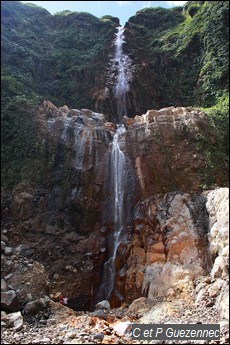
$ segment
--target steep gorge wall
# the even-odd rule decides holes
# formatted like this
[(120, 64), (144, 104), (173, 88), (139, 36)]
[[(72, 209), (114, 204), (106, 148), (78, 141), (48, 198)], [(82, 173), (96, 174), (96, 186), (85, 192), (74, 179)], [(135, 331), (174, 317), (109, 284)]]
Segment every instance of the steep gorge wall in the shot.
[[(93, 307), (101, 281), (104, 263), (107, 259), (109, 235), (114, 231), (113, 215), (110, 208), (111, 198), (111, 180), (110, 151), (116, 125), (107, 121), (103, 114), (93, 112), (87, 109), (70, 109), (66, 106), (58, 108), (49, 101), (45, 101), (33, 111), (44, 149), (41, 158), (41, 179), (39, 184), (20, 184), (14, 190), (9, 208), (13, 223), (9, 235), (12, 245), (25, 245), (20, 250), (20, 255), (33, 258), (44, 265), (50, 280), (52, 293), (63, 291), (68, 295), (73, 307), (79, 309)], [(215, 136), (207, 128), (205, 115), (193, 109), (170, 107), (159, 111), (151, 110), (141, 116), (130, 119), (126, 118), (126, 133), (122, 149), (128, 163), (126, 188), (123, 192), (127, 211), (125, 227), (127, 235), (118, 248), (116, 263), (116, 287), (111, 298), (112, 305), (117, 306), (125, 299), (130, 301), (135, 297), (146, 293), (146, 289), (142, 290), (144, 276), (142, 269), (155, 262), (159, 270), (166, 262), (183, 266), (186, 262), (185, 258), (189, 256), (199, 263), (196, 274), (203, 274), (208, 268), (207, 237), (207, 227), (203, 219), (204, 199), (200, 194), (208, 173), (206, 169), (204, 152), (197, 146), (197, 135), (201, 133), (215, 146)], [(180, 204), (187, 205), (181, 221), (184, 237), (179, 246), (172, 245), (172, 238), (177, 238), (182, 228), (174, 229), (176, 219), (181, 216), (175, 212), (184, 212)], [(159, 224), (159, 216), (155, 208), (162, 208), (168, 215), (163, 217)], [(222, 176), (209, 176), (219, 184)], [(175, 211), (169, 211), (175, 199)], [(193, 270), (190, 266), (185, 273), (189, 275)], [(193, 219), (197, 207), (200, 215)], [(173, 227), (167, 225), (170, 218)], [(194, 197), (189, 195), (191, 191), (195, 192)]]

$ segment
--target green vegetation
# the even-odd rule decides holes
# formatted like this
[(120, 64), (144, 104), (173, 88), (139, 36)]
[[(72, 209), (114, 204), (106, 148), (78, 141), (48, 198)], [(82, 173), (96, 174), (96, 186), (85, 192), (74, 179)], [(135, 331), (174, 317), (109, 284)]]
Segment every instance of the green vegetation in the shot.
[[(226, 184), (228, 183), (229, 169), (229, 95), (227, 94), (219, 98), (217, 103), (213, 106), (209, 108), (202, 108), (201, 110), (205, 112), (209, 118), (210, 122), (210, 127), (214, 134), (216, 139), (214, 143), (210, 142), (203, 136), (198, 138), (198, 144), (200, 149), (204, 151), (206, 155), (207, 171), (210, 176), (219, 176), (219, 180), (223, 179)], [(207, 181), (207, 186), (214, 182), (212, 181)], [(212, 174), (209, 173), (212, 172)]]
[[(182, 8), (174, 8), (169, 10), (158, 8), (150, 8), (137, 12), (136, 16), (130, 18), (128, 25), (129, 31), (127, 35), (127, 49), (134, 58), (138, 73), (135, 77), (137, 98), (140, 89), (144, 83), (144, 102), (153, 107), (159, 108), (171, 105), (198, 106), (212, 107), (228, 90), (229, 56), (229, 32), (228, 27), (229, 3), (225, 1), (190, 1)], [(144, 111), (141, 98), (137, 100)], [(147, 80), (143, 80), (143, 75), (151, 76)]]
[(1, 167), (2, 165), (1, 173), (2, 181), (1, 179), (2, 186), (10, 189), (19, 183), (23, 182), (38, 183), (41, 176), (41, 173), (44, 160), (44, 145), (37, 134), (31, 105), (25, 101), (21, 100), (19, 101), (15, 101), (13, 105), (11, 102), (4, 111), (4, 114), (2, 118), (1, 135), (2, 140), (1, 149)]
[(56, 15), (60, 15), (62, 16), (65, 15), (63, 16), (71, 14), (72, 12), (68, 10), (66, 10), (64, 11), (56, 12)]
[(109, 53), (117, 19), (112, 17), (105, 17), (101, 20), (88, 13), (84, 13), (65, 11), (57, 13), (53, 16), (47, 11), (35, 5), (22, 4), (18, 1), (2, 1), (2, 60), (3, 102), (9, 102), (15, 95), (29, 97), (33, 94), (43, 98), (48, 98), (58, 106), (65, 104), (74, 108), (95, 108), (95, 102), (93, 95), (96, 89), (100, 87), (100, 82), (104, 82), (105, 66), (109, 60)]

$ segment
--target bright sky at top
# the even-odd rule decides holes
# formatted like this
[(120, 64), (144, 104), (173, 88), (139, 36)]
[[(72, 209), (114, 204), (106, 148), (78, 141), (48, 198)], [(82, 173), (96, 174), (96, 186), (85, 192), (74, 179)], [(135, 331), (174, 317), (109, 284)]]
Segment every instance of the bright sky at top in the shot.
[(147, 7), (159, 7), (170, 8), (176, 6), (183, 6), (187, 1), (21, 1), (27, 3), (33, 3), (46, 9), (52, 14), (54, 14), (57, 12), (67, 10), (79, 12), (87, 12), (99, 18), (105, 15), (109, 15), (120, 18), (120, 24), (124, 25), (127, 20), (137, 12), (137, 11)]

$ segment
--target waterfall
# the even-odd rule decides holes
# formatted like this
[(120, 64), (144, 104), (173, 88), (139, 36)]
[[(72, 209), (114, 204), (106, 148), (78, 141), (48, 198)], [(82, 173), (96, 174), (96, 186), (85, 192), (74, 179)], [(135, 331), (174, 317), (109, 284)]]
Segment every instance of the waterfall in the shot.
[(116, 258), (117, 250), (121, 242), (122, 233), (124, 225), (124, 194), (126, 181), (125, 176), (126, 171), (125, 166), (126, 162), (124, 154), (120, 148), (119, 141), (123, 138), (126, 131), (123, 125), (119, 125), (113, 139), (110, 159), (111, 169), (111, 202), (113, 215), (113, 219), (114, 227), (111, 241), (110, 243), (109, 258), (105, 265), (107, 272), (107, 278), (108, 282), (107, 289), (107, 299), (109, 298), (113, 290), (115, 282), (116, 270)]
[(114, 136), (112, 144), (111, 160), (112, 170), (112, 180), (113, 184), (112, 188), (114, 201), (114, 225), (116, 234), (115, 235), (114, 253), (116, 254), (116, 250), (119, 244), (119, 239), (120, 233), (122, 229), (123, 223), (124, 203), (125, 175), (124, 177), (125, 171), (125, 156), (121, 149), (120, 150), (119, 141), (124, 135), (126, 131), (123, 125), (119, 125), (117, 131)]
[(124, 197), (127, 181), (126, 157), (121, 148), (125, 143), (125, 135), (126, 131), (124, 125), (118, 125), (116, 133), (114, 135), (111, 148), (109, 160), (110, 182), (110, 191), (109, 208), (109, 212), (113, 226), (112, 232), (108, 235), (108, 251), (107, 260), (104, 265), (102, 283), (99, 290), (98, 299), (109, 299), (114, 288), (116, 279), (116, 264), (117, 250), (125, 234), (124, 228), (126, 215), (125, 196)]
[(107, 260), (104, 265), (102, 281), (98, 294), (98, 299), (102, 298), (109, 300), (113, 291), (117, 294), (120, 292), (114, 290), (116, 279), (116, 265), (117, 251), (119, 246), (123, 241), (126, 234), (125, 228), (127, 223), (128, 203), (125, 199), (127, 188), (127, 180), (128, 172), (127, 158), (121, 148), (125, 146), (125, 135), (126, 131), (124, 125), (121, 124), (123, 116), (128, 114), (128, 92), (130, 89), (130, 83), (132, 79), (132, 73), (133, 71), (132, 62), (128, 55), (123, 52), (123, 44), (125, 41), (124, 28), (118, 26), (116, 36), (113, 42), (115, 47), (115, 52), (114, 57), (111, 61), (112, 65), (110, 72), (110, 82), (113, 86), (113, 93), (116, 101), (118, 121), (117, 130), (113, 138), (110, 154), (109, 174), (110, 178), (110, 189), (109, 193), (110, 197), (108, 201), (109, 205), (106, 217), (107, 221), (112, 221), (113, 227), (112, 231), (108, 237), (108, 251)]
[(114, 95), (116, 99), (117, 111), (118, 118), (120, 123), (122, 122), (122, 118), (124, 115), (128, 116), (128, 98), (127, 94), (130, 89), (129, 83), (131, 82), (132, 78), (132, 62), (129, 56), (123, 52), (123, 43), (125, 43), (124, 27), (118, 27), (116, 35), (114, 42), (115, 48), (115, 55), (112, 61), (112, 66), (113, 84), (114, 82), (113, 91)]

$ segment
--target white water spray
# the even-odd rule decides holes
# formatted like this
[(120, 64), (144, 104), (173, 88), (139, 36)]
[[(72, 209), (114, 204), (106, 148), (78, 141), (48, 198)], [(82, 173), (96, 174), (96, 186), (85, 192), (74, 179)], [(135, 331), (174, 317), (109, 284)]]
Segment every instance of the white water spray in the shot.
[(127, 94), (130, 89), (130, 83), (132, 79), (132, 62), (129, 56), (123, 52), (123, 43), (125, 43), (124, 27), (119, 27), (114, 41), (115, 49), (115, 55), (112, 61), (112, 71), (114, 79), (114, 86), (113, 90), (117, 105), (117, 112), (120, 124), (122, 122), (122, 118), (124, 115), (128, 116), (128, 101)]
[(98, 298), (107, 299), (108, 301), (114, 289), (116, 278), (116, 265), (117, 251), (125, 232), (124, 226), (126, 213), (125, 200), (125, 193), (127, 181), (126, 157), (121, 148), (124, 147), (125, 134), (126, 132), (124, 125), (118, 125), (116, 133), (114, 135), (111, 147), (110, 156), (110, 189), (109, 212), (113, 226), (112, 232), (108, 235), (108, 251), (107, 260), (104, 265), (102, 280), (101, 286), (100, 286)]
[(123, 125), (119, 125), (117, 130), (114, 136), (112, 144), (111, 157), (111, 171), (112, 175), (111, 177), (112, 181), (111, 185), (111, 189), (112, 201), (111, 199), (113, 216), (114, 227), (112, 240), (110, 244), (111, 245), (110, 252), (110, 256), (108, 260), (105, 265), (107, 272), (108, 277), (107, 280), (107, 289), (106, 293), (108, 298), (109, 298), (113, 290), (115, 282), (116, 270), (116, 262), (117, 250), (121, 242), (121, 237), (124, 225), (124, 194), (126, 181), (125, 176), (126, 172), (125, 165), (125, 156), (121, 149), (119, 145), (124, 137), (126, 131)]

